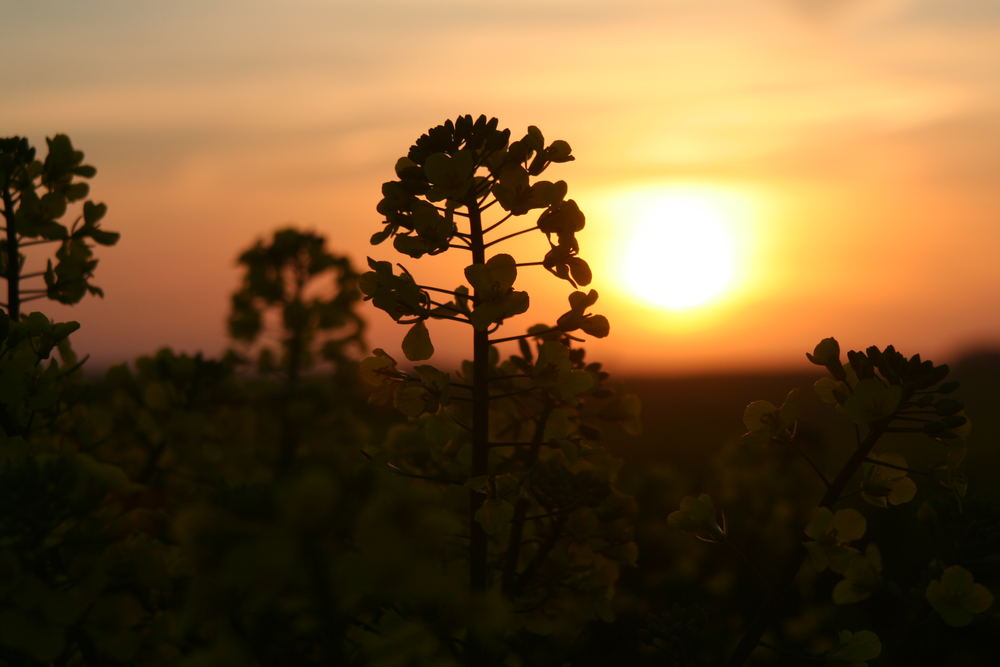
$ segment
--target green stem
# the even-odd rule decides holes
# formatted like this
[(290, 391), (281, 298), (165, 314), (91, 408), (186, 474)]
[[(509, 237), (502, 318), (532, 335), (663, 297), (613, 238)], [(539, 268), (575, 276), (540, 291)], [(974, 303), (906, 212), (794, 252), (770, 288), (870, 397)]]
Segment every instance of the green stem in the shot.
[[(527, 513), (530, 508), (530, 501), (525, 493), (520, 493), (516, 502), (510, 526), (508, 540), (508, 549), (504, 559), (503, 571), (501, 579), (503, 592), (509, 596), (514, 593), (516, 580), (517, 568), (520, 558), (520, 551), (523, 541), (523, 534), (524, 524), (527, 518)], [(538, 458), (541, 446), (543, 445), (545, 429), (551, 411), (548, 407), (540, 416), (536, 423), (531, 443), (531, 449), (528, 453), (526, 462), (529, 475)], [(508, 443), (494, 443), (494, 446), (504, 446)], [(516, 446), (529, 443), (509, 443)], [(523, 483), (527, 483), (527, 477)]]
[(537, 225), (532, 227), (524, 229), (518, 231), (504, 236), (491, 241), (484, 246), (489, 247), (515, 237), (538, 229)]
[(4, 277), (7, 281), (7, 308), (10, 319), (16, 322), (20, 319), (20, 257), (18, 239), (15, 229), (15, 223), (12, 196), (6, 182), (2, 190), (3, 212), (6, 228), (7, 273)]
[[(805, 559), (805, 548), (799, 545), (793, 558), (785, 572), (783, 579), (765, 598), (727, 663), (731, 667), (740, 667), (747, 664), (754, 649), (760, 644), (762, 636), (775, 620), (782, 604), (789, 596), (794, 587), (794, 580)], [(888, 419), (870, 424), (870, 429), (866, 437), (860, 442), (850, 458), (830, 483), (819, 503), (820, 507), (832, 508), (841, 497), (847, 485), (868, 457), (877, 442), (887, 430)]]
[[(489, 470), (489, 361), (490, 343), (487, 330), (473, 329), (472, 454), (469, 472), (470, 478), (485, 476)], [(488, 557), (488, 539), (483, 527), (476, 521), (476, 515), (487, 497), (477, 489), (469, 489), (468, 521), (470, 538), (469, 555), (469, 584), (472, 595), (484, 594), (489, 589)], [(485, 247), (483, 236), (481, 213), (474, 195), (470, 195), (467, 207), (470, 221), (470, 242), (473, 264), (485, 265)], [(478, 667), (486, 664), (488, 657), (487, 648), (470, 636), (466, 656), (467, 664), (471, 667)], [(474, 297), (478, 299), (483, 295), (474, 293)]]
[(489, 340), (489, 344), (497, 344), (516, 340), (532, 338), (538, 337), (550, 333), (561, 331), (558, 327), (552, 327), (547, 329), (533, 333), (528, 333), (524, 334)]

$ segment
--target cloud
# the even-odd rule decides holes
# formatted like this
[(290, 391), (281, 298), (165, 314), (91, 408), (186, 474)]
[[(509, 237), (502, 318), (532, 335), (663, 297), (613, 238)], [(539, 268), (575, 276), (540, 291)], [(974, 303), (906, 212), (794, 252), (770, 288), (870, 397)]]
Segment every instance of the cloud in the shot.
[(798, 15), (806, 19), (820, 23), (863, 22), (877, 21), (901, 12), (913, 0), (779, 0)]

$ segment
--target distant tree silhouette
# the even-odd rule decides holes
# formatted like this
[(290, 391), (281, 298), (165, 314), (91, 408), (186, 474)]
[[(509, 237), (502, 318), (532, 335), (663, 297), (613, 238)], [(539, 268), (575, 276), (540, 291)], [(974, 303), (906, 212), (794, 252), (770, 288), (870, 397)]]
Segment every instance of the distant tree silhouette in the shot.
[(365, 325), (354, 309), (361, 297), (357, 275), (346, 257), (333, 254), (326, 247), (326, 239), (317, 233), (290, 228), (276, 230), (269, 241), (259, 240), (239, 255), (238, 264), (244, 269), (241, 287), (232, 295), (228, 329), (233, 338), (255, 349), (258, 368), (263, 372), (281, 372), (292, 385), (319, 360), (340, 364), (348, 358), (350, 352), (364, 350), (363, 334)]

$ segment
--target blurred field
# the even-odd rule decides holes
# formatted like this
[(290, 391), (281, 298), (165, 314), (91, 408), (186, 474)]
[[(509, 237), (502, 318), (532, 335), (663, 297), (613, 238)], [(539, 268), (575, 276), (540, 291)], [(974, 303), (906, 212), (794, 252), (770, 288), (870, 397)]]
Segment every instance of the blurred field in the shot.
[[(803, 361), (803, 372), (777, 372), (622, 378), (623, 384), (642, 399), (644, 432), (640, 436), (609, 443), (629, 465), (666, 464), (681, 471), (695, 484), (703, 482), (708, 462), (726, 443), (735, 440), (743, 433), (742, 414), (746, 405), (753, 400), (764, 399), (780, 404), (790, 389), (800, 387), (806, 399), (805, 419), (823, 432), (826, 439), (851, 434), (843, 419), (839, 419), (816, 399), (811, 389), (813, 383), (824, 371)], [(1000, 352), (987, 351), (966, 356), (953, 365), (951, 378), (962, 382), (955, 396), (964, 402), (973, 426), (966, 463), (970, 496), (989, 502), (1000, 502)]]

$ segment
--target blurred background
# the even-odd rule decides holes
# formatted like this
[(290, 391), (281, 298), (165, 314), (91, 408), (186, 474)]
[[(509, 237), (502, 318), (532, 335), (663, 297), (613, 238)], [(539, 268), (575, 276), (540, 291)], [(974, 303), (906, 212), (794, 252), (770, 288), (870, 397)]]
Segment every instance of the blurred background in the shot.
[[(0, 122), (4, 135), (23, 134), (37, 144), (57, 132), (67, 133), (98, 169), (91, 196), (110, 205), (105, 227), (123, 233), (120, 246), (101, 254), (98, 282), (108, 294), (56, 315), (82, 321), (75, 345), (101, 367), (168, 344), (180, 350), (216, 353), (225, 346), (224, 319), (237, 278), (236, 253), (274, 227), (291, 222), (323, 233), (360, 267), (367, 256), (400, 261), (391, 247), (367, 244), (381, 221), (374, 208), (395, 161), (426, 128), (462, 113), (496, 115), (517, 139), (530, 124), (571, 144), (578, 160), (551, 168), (588, 216), (580, 254), (591, 263), (613, 335), (588, 348), (613, 371), (632, 375), (803, 367), (803, 353), (824, 336), (836, 335), (847, 348), (889, 343), (943, 361), (993, 346), (1000, 337), (1000, 219), (1000, 48), (1000, 5), (990, 0), (834, 0), (685, 1), (514, 0), (498, 3), (433, 0), (176, 2), (48, 0), (4, 5), (0, 33), (7, 48)], [(537, 269), (524, 269), (521, 279), (534, 301), (522, 324), (553, 320), (564, 310), (569, 286)], [(404, 262), (422, 282), (451, 287), (458, 267), (434, 259)], [(369, 310), (372, 344), (397, 355), (402, 333), (384, 314)], [(461, 332), (443, 326), (432, 331), (447, 361), (465, 354)], [(513, 246), (518, 257), (544, 253), (545, 239), (532, 233)]]

